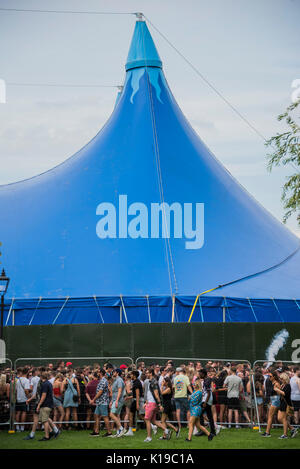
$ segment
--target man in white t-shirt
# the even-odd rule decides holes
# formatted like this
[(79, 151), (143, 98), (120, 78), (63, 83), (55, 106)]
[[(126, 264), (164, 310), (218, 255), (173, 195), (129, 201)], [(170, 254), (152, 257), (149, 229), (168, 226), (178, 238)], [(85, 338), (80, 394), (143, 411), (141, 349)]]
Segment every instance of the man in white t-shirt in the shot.
[(30, 383), (27, 377), (27, 368), (21, 368), (17, 370), (16, 385), (16, 423), (17, 421), (16, 427), (17, 431), (24, 431), (24, 424), (26, 420), (27, 405), (26, 402), (30, 395)]
[(29, 380), (30, 384), (31, 394), (29, 398), (27, 399), (26, 404), (29, 405), (29, 409), (30, 413), (34, 414), (36, 409), (37, 403), (37, 390), (40, 379), (40, 370), (37, 368), (33, 368), (32, 372), (32, 376)]

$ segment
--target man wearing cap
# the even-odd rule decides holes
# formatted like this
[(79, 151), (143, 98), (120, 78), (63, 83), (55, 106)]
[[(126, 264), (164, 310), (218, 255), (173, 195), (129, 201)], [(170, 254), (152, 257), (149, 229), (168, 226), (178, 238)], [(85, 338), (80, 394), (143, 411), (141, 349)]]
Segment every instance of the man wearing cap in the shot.
[(110, 416), (113, 421), (115, 422), (117, 429), (116, 437), (121, 437), (126, 431), (122, 425), (120, 419), (120, 415), (122, 408), (124, 404), (124, 398), (125, 384), (122, 378), (122, 371), (119, 367), (119, 369), (114, 369), (112, 374), (114, 380), (112, 386), (112, 400)]
[(188, 419), (189, 408), (188, 397), (188, 390), (192, 395), (193, 391), (189, 379), (183, 372), (183, 369), (179, 366), (176, 370), (176, 375), (173, 382), (174, 390), (174, 397), (176, 409), (176, 416), (178, 424), (179, 430), (181, 427), (181, 421), (184, 420), (186, 414)]

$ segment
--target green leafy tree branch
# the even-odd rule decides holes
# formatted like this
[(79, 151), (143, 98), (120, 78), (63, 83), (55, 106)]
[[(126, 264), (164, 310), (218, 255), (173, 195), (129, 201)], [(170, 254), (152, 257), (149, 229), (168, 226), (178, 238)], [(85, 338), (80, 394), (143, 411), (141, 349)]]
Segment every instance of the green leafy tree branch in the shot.
[(300, 102), (300, 98), (298, 101), (288, 106), (285, 112), (277, 117), (278, 122), (285, 120), (288, 130), (282, 133), (278, 133), (265, 142), (267, 147), (272, 147), (273, 152), (267, 155), (268, 163), (268, 170), (270, 171), (276, 166), (282, 166), (291, 165), (297, 171), (286, 178), (286, 182), (283, 187), (281, 199), (285, 210), (283, 220), (284, 224), (290, 216), (295, 213), (297, 216), (297, 220), (300, 226), (300, 127), (291, 114), (296, 111), (297, 118), (299, 118)]

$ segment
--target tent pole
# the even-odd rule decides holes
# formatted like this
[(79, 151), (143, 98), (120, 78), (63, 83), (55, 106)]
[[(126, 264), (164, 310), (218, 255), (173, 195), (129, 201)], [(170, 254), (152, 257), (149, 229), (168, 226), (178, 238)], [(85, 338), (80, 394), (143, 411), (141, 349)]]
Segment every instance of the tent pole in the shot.
[(148, 314), (148, 322), (151, 323), (151, 317), (150, 306), (149, 299), (149, 295), (146, 295), (147, 302)]
[(175, 295), (172, 295), (172, 323), (174, 323), (175, 309)]

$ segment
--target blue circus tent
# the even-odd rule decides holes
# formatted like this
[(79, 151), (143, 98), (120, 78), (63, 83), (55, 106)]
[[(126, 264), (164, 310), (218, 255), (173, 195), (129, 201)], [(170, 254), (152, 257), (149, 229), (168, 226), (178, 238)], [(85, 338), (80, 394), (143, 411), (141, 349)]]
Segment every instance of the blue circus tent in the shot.
[(136, 24), (127, 60), (124, 86), (118, 97), (113, 113), (101, 131), (77, 153), (58, 166), (35, 177), (0, 187), (0, 238), (2, 242), (3, 264), (11, 279), (6, 301), (5, 324), (45, 324), (189, 321), (300, 321), (300, 243), (298, 238), (268, 212), (238, 183), (209, 150), (192, 128), (177, 104), (164, 75), (161, 60), (145, 22), (139, 19)]

